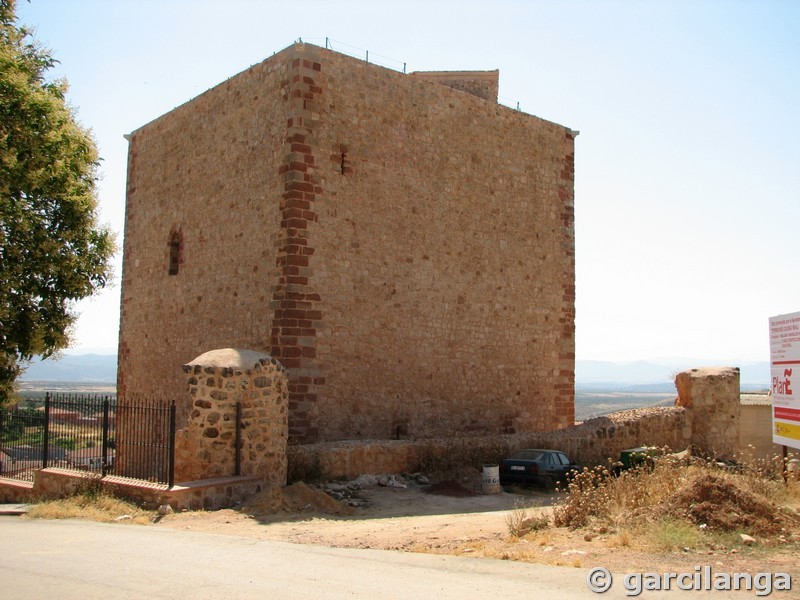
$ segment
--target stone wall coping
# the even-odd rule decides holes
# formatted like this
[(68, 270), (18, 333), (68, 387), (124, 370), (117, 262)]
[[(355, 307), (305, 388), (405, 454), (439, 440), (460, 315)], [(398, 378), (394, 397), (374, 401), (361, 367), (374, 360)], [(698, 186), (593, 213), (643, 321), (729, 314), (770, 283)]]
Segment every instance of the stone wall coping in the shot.
[(184, 490), (197, 489), (221, 485), (225, 485), (252, 482), (262, 482), (264, 477), (256, 476), (229, 476), (225, 477), (210, 478), (185, 482), (176, 483), (171, 489), (167, 490), (170, 494)]
[(723, 367), (707, 366), (705, 367), (701, 367), (689, 369), (681, 372), (679, 375), (686, 375), (692, 378), (702, 378), (720, 376), (733, 376), (739, 372), (739, 367)]
[(6, 487), (23, 489), (28, 490), (32, 490), (34, 486), (34, 482), (20, 480), (4, 477), (0, 477), (0, 484)]
[(73, 469), (61, 467), (47, 467), (38, 471), (40, 472), (66, 478), (84, 480), (96, 480), (103, 483), (112, 484), (116, 486), (140, 489), (147, 489), (163, 491), (168, 490), (168, 485), (161, 483), (157, 483), (144, 480), (116, 475), (108, 475), (102, 476), (100, 473), (78, 469)]
[(498, 78), (499, 74), (499, 68), (492, 70), (472, 70), (450, 71), (413, 71), (409, 75), (433, 79), (470, 78), (477, 79), (494, 80)]
[(245, 349), (226, 348), (209, 351), (199, 356), (184, 366), (197, 366), (223, 368), (230, 368), (243, 371), (253, 369), (261, 363), (271, 361), (272, 357), (270, 355), (255, 351)]
[(685, 408), (681, 406), (662, 406), (658, 407), (648, 407), (624, 410), (583, 420), (582, 424), (592, 424), (602, 419), (609, 420), (615, 424), (623, 424), (638, 420), (645, 416), (666, 415), (678, 412), (685, 412)]
[(167, 484), (151, 482), (139, 479), (132, 478), (114, 475), (106, 475), (102, 480), (102, 481), (113, 484), (117, 486), (135, 488), (139, 489), (142, 488), (165, 491), (170, 488)]

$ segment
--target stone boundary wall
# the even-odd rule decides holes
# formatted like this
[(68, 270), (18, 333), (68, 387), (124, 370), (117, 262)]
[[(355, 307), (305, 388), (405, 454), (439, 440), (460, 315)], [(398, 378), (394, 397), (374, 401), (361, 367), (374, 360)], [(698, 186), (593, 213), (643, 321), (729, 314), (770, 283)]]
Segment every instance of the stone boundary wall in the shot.
[[(318, 478), (353, 478), (359, 475), (419, 471), (433, 473), (467, 466), (477, 468), (487, 463), (495, 463), (520, 448), (550, 447), (564, 451), (573, 460), (584, 466), (603, 464), (618, 459), (621, 450), (644, 445), (664, 447), (677, 451), (691, 447), (693, 451), (719, 456), (739, 450), (740, 417), (738, 368), (703, 368), (682, 372), (675, 380), (680, 393), (675, 407), (655, 407), (619, 412), (591, 419), (573, 427), (556, 431), (485, 436), (398, 440), (339, 441), (286, 447), (286, 388), (280, 385), (281, 426), (283, 433), (280, 438), (288, 463), (289, 481)], [(145, 503), (152, 501), (168, 502), (175, 507), (198, 508), (217, 508), (230, 505), (267, 486), (285, 485), (287, 464), (283, 462), (284, 473), (282, 481), (265, 480), (260, 470), (249, 477), (230, 477), (179, 484), (169, 491), (165, 487), (116, 477), (104, 477), (101, 484), (121, 495)], [(95, 476), (56, 468), (37, 471), (34, 485), (10, 480), (0, 480), (0, 501), (16, 501), (51, 494), (63, 495), (78, 490), (81, 481)], [(274, 359), (249, 351), (227, 349), (203, 355), (201, 374), (206, 367), (229, 369), (234, 376), (244, 363), (276, 367)], [(231, 394), (252, 384), (249, 375), (233, 386), (223, 385)], [(230, 359), (233, 354), (239, 362), (232, 366)]]
[(440, 439), (386, 441), (382, 440), (335, 442), (289, 447), (289, 479), (299, 479), (313, 472), (328, 478), (353, 478), (365, 473), (371, 474), (425, 471), (462, 466), (473, 466), (479, 469), (483, 463), (495, 463), (512, 452), (524, 448), (546, 447), (562, 450), (573, 460), (584, 466), (603, 464), (610, 458), (617, 459), (621, 450), (644, 445), (667, 447), (676, 451), (685, 449), (691, 442), (691, 424), (689, 411), (680, 407), (654, 407), (621, 412), (588, 420), (571, 428), (548, 432)]
[[(554, 447), (564, 451), (573, 460), (585, 466), (605, 463), (608, 458), (618, 458), (620, 450), (643, 445), (666, 446), (674, 450), (684, 450), (689, 444), (691, 435), (690, 414), (684, 407), (655, 407), (621, 412), (592, 419), (568, 429), (550, 432), (418, 440), (375, 440), (323, 443), (288, 447), (289, 480), (308, 478), (314, 472), (327, 478), (355, 478), (364, 473), (377, 474), (422, 471), (431, 472), (437, 469), (469, 465), (479, 468), (485, 463), (495, 463), (515, 450), (528, 447)], [(267, 487), (260, 477), (229, 477), (177, 484), (173, 489), (119, 477), (109, 476), (97, 481), (108, 491), (152, 509), (168, 502), (174, 509), (215, 509), (230, 506)], [(84, 472), (51, 468), (37, 471), (35, 484), (7, 479), (0, 481), (0, 502), (22, 502), (30, 499), (63, 497), (75, 492), (94, 476)]]
[(31, 499), (33, 491), (33, 483), (25, 481), (21, 481), (8, 478), (0, 477), (0, 504), (9, 503), (20, 503), (25, 502)]
[(226, 477), (179, 484), (170, 489), (165, 486), (134, 479), (114, 476), (99, 477), (95, 474), (60, 468), (49, 468), (36, 471), (33, 483), (0, 478), (0, 503), (20, 503), (62, 498), (80, 493), (81, 489), (97, 485), (105, 492), (116, 497), (124, 498), (148, 510), (153, 510), (167, 503), (175, 510), (213, 510), (234, 506), (266, 488), (260, 477)]

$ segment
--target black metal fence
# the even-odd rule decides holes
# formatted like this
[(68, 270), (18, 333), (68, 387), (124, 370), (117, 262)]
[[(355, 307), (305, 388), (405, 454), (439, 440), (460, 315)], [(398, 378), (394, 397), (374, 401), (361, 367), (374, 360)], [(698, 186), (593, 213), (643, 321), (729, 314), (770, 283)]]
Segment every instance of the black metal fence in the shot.
[(111, 474), (137, 478), (173, 486), (174, 480), (175, 404), (171, 403), (118, 400), (107, 396), (74, 394), (48, 394), (42, 399), (26, 399), (23, 406), (0, 408), (0, 476), (31, 481), (37, 468), (60, 467), (89, 471), (102, 475)]
[(176, 409), (174, 401), (167, 403), (156, 401), (140, 401), (120, 400), (116, 406), (116, 474), (149, 481), (165, 483), (172, 487), (174, 483), (174, 466), (176, 419)]

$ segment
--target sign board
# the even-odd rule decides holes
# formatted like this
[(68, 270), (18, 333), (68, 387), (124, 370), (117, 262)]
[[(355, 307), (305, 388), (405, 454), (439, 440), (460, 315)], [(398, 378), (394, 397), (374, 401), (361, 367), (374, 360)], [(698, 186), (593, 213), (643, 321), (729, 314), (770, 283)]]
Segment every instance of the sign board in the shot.
[(800, 449), (800, 312), (769, 318), (771, 369), (771, 387), (773, 418), (773, 442), (785, 446)]

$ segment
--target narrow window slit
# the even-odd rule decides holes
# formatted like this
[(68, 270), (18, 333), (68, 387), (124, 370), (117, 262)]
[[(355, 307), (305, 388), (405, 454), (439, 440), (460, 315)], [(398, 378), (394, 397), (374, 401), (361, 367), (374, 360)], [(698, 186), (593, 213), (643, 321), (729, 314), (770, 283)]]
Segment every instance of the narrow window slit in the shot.
[(170, 237), (169, 246), (169, 257), (168, 274), (171, 276), (177, 275), (179, 271), (180, 265), (181, 243), (179, 232), (173, 232)]

